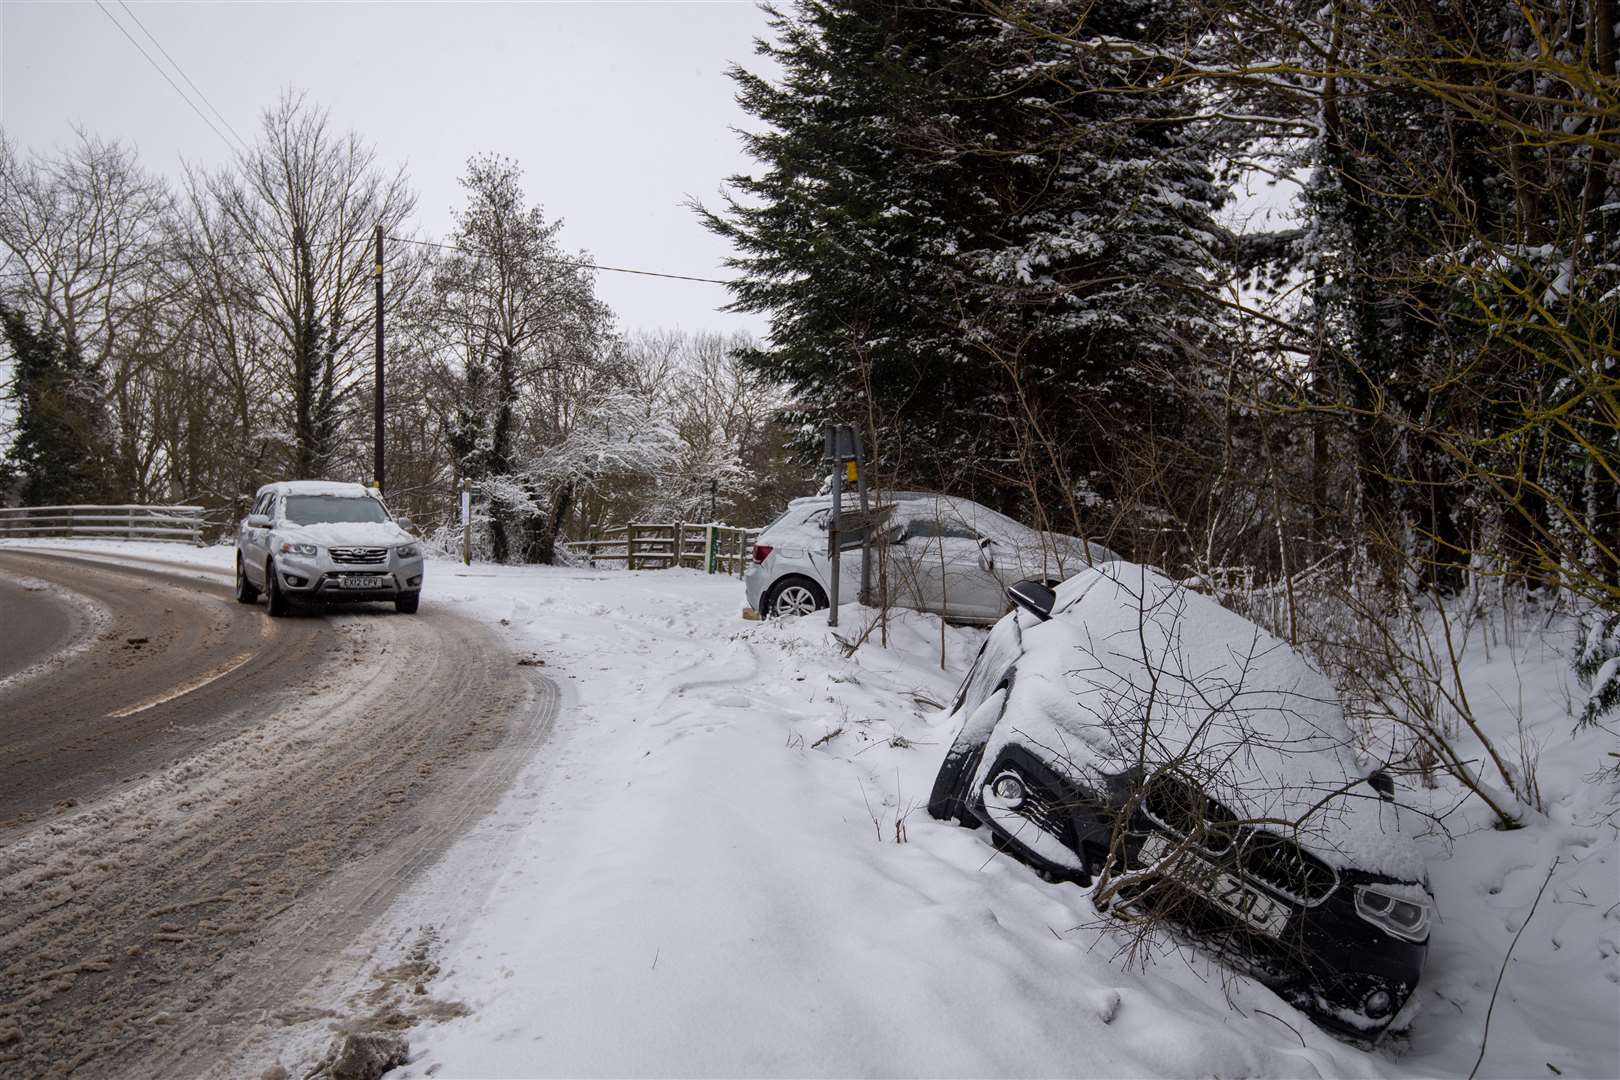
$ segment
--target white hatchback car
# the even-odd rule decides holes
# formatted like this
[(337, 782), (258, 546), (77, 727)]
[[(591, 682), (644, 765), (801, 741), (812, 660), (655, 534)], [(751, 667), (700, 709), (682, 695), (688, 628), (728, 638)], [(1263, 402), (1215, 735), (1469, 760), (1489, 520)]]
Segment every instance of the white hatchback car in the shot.
[(421, 545), (394, 519), (374, 490), (359, 484), (318, 481), (288, 481), (260, 487), (251, 510), (239, 528), (236, 543), (236, 599), (252, 605), (263, 592), (272, 617), (286, 614), (290, 600), (328, 603), (391, 599), (400, 613), (416, 613), (425, 569)]
[[(1103, 546), (1063, 534), (1035, 530), (973, 501), (919, 492), (883, 492), (882, 505), (875, 512), (873, 591), (885, 580), (891, 605), (933, 612), (955, 622), (992, 624), (1010, 609), (1005, 589), (1017, 581), (1033, 578), (1057, 583), (1092, 565), (1117, 560), (1117, 555)], [(805, 614), (828, 607), (830, 568), (826, 523), (833, 503), (828, 495), (792, 500), (786, 512), (759, 534), (745, 581), (749, 607), (766, 617)], [(840, 604), (857, 600), (861, 585), (861, 558), (865, 531), (852, 516), (840, 535)], [(846, 492), (841, 514), (854, 516), (856, 505)], [(882, 574), (878, 566), (881, 545)]]

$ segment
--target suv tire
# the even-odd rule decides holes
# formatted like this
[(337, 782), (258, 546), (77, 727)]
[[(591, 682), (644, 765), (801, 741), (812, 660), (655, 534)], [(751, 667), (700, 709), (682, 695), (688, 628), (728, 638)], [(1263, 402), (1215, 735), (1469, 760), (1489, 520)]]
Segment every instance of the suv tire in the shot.
[(285, 593), (280, 588), (276, 575), (273, 561), (267, 561), (265, 569), (265, 588), (268, 614), (273, 617), (282, 617), (289, 613), (290, 605)]
[(420, 590), (406, 593), (400, 593), (395, 600), (396, 612), (400, 614), (414, 614), (418, 611), (420, 600)]
[(238, 602), (245, 605), (251, 605), (256, 603), (259, 597), (259, 589), (251, 584), (246, 577), (243, 562), (239, 552), (236, 557), (235, 578), (235, 597)]

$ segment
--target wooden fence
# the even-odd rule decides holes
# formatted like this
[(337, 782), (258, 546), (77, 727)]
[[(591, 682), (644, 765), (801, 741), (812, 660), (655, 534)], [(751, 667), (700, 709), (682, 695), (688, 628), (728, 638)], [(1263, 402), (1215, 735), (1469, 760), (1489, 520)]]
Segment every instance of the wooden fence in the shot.
[(113, 539), (176, 541), (202, 544), (202, 532), (205, 526), (204, 508), (195, 506), (100, 505), (0, 508), (0, 538), (51, 537), (95, 537)]
[(605, 530), (595, 539), (571, 542), (566, 545), (574, 555), (594, 565), (602, 563), (624, 563), (628, 569), (662, 569), (679, 566), (742, 576), (748, 566), (753, 541), (760, 531), (720, 525), (681, 523), (633, 523)]

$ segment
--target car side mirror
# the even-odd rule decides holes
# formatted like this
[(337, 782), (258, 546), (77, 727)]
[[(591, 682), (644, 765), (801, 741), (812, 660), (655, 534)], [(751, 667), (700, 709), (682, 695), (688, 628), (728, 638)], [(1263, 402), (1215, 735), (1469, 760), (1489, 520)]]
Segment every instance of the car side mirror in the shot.
[(413, 520), (407, 517), (396, 518), (396, 523), (399, 527), (408, 532), (415, 533), (416, 529)]
[(271, 520), (267, 515), (261, 514), (252, 514), (247, 517), (245, 524), (247, 528), (258, 529), (267, 529), (271, 527)]
[(1007, 596), (1017, 607), (1029, 612), (1042, 621), (1049, 620), (1056, 600), (1055, 590), (1037, 580), (1028, 579), (1017, 582), (1007, 588)]
[(994, 570), (995, 563), (992, 549), (995, 543), (994, 539), (986, 538), (981, 538), (978, 542), (980, 568), (986, 570)]

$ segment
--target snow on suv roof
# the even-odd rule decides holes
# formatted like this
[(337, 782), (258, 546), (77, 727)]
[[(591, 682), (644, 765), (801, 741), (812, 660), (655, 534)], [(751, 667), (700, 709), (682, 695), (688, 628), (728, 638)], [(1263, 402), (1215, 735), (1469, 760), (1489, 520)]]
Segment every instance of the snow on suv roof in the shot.
[(372, 489), (358, 483), (309, 480), (275, 482), (263, 485), (256, 494), (273, 491), (279, 494), (324, 495), (347, 497), (374, 497), (375, 493)]

